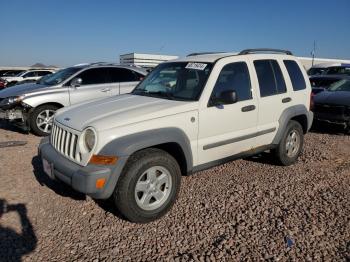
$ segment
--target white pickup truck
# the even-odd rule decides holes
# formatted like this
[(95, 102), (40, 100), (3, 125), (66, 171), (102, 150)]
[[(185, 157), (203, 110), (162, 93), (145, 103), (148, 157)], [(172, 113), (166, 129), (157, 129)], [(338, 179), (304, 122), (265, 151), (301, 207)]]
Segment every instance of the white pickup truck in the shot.
[(55, 116), (51, 136), (43, 140), (39, 147), (45, 173), (52, 178), (60, 180), (68, 184), (74, 189), (89, 195), (94, 198), (106, 199), (112, 196), (119, 211), (130, 221), (143, 223), (159, 218), (169, 210), (175, 201), (180, 186), (181, 176), (217, 165), (238, 158), (270, 150), (282, 165), (290, 165), (296, 161), (303, 148), (303, 137), (312, 124), (313, 115), (309, 108), (310, 104), (311, 89), (307, 74), (301, 65), (289, 51), (266, 49), (243, 50), (239, 54), (227, 53), (192, 54), (184, 58), (161, 64), (150, 73), (131, 93), (75, 106), (60, 109)]

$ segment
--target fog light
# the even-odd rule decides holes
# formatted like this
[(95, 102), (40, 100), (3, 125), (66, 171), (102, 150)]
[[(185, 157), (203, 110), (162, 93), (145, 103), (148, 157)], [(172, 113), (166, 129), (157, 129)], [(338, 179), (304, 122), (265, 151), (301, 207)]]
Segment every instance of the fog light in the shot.
[(105, 178), (99, 178), (101, 179), (97, 179), (96, 182), (96, 188), (98, 189), (102, 189), (104, 187), (106, 180)]

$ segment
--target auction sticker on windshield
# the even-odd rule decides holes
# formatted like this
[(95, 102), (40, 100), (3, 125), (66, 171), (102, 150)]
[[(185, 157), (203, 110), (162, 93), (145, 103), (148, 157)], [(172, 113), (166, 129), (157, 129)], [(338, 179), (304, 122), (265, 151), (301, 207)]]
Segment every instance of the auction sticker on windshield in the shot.
[(206, 68), (207, 64), (203, 63), (189, 63), (186, 65), (186, 69), (191, 69), (200, 70), (204, 70)]

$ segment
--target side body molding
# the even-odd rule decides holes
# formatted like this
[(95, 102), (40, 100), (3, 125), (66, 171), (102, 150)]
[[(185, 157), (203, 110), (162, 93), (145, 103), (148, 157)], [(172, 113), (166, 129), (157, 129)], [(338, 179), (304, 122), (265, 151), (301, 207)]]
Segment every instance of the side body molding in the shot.
[(121, 137), (114, 140), (105, 145), (99, 153), (100, 154), (122, 156), (129, 156), (135, 152), (145, 148), (167, 143), (177, 143), (181, 148), (185, 156), (187, 165), (187, 169), (188, 171), (192, 170), (193, 164), (193, 160), (190, 142), (187, 136), (181, 129), (177, 128), (162, 128), (160, 129), (149, 130)]

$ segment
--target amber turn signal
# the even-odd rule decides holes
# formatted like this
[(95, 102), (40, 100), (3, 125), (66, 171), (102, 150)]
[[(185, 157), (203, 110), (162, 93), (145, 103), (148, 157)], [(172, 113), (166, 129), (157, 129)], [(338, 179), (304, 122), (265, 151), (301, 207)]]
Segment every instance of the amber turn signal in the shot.
[(93, 155), (90, 160), (89, 162), (90, 164), (103, 165), (113, 165), (117, 162), (118, 158), (115, 156), (109, 156), (97, 155)]
[(96, 188), (98, 189), (102, 189), (104, 187), (106, 180), (105, 178), (99, 178), (101, 179), (97, 179), (96, 182)]

